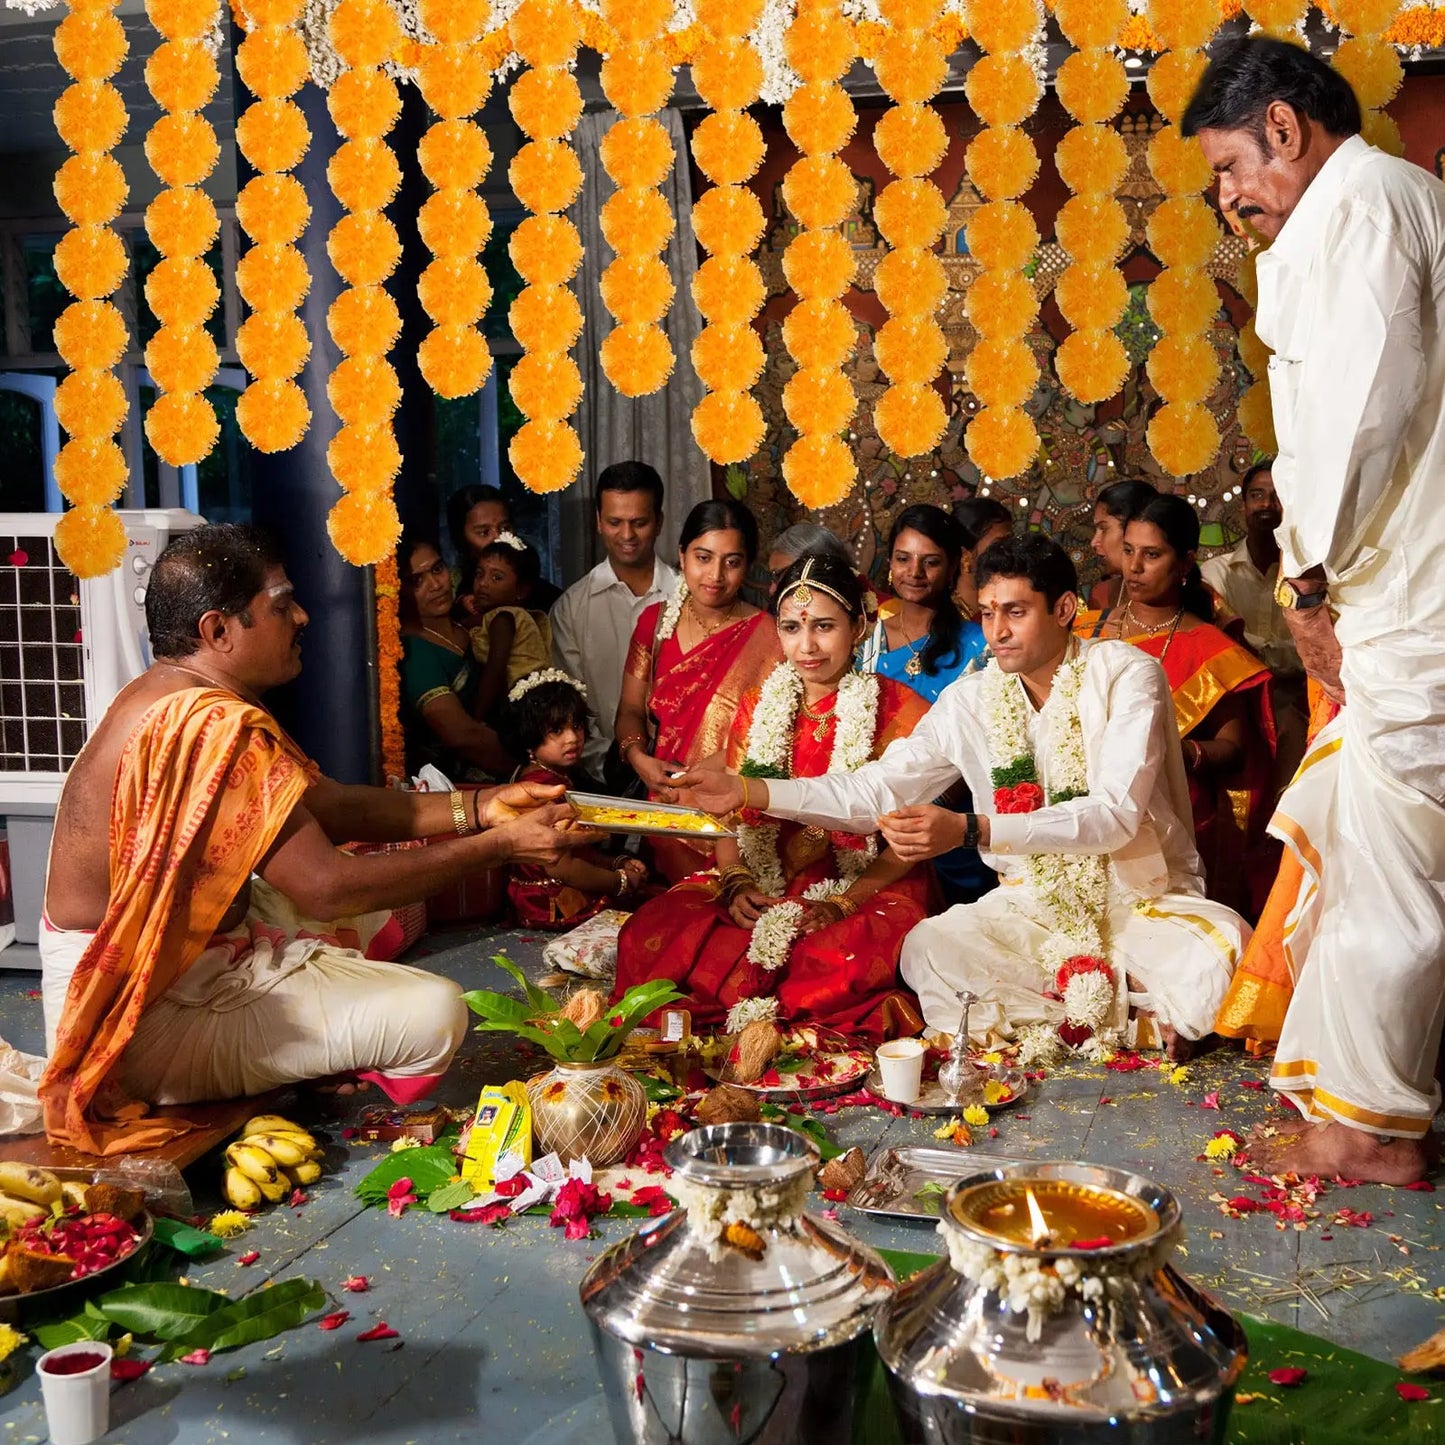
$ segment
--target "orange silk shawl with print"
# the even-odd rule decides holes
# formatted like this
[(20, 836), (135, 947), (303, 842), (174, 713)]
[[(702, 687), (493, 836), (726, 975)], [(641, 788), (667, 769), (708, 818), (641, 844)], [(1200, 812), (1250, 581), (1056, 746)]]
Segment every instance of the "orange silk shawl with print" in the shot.
[(217, 688), (187, 688), (162, 698), (143, 715), (123, 747), (112, 795), (109, 832), (110, 892), (104, 919), (80, 959), (69, 988), (54, 1051), (39, 1088), (49, 1140), (89, 1153), (109, 1154), (154, 1148), (193, 1126), (184, 1117), (146, 1116), (146, 1104), (124, 1098), (113, 1076), (145, 1008), (171, 988), (205, 949), (221, 921), (316, 776), (314, 769), (267, 712)]

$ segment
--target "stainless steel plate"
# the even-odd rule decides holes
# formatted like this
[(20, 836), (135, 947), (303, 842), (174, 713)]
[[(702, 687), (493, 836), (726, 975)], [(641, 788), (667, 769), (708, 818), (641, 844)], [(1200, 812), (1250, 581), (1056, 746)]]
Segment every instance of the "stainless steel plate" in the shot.
[[(578, 812), (580, 821), (606, 832), (642, 835), (658, 835), (690, 838), (704, 843), (737, 836), (722, 822), (701, 811), (673, 804), (615, 797), (568, 790), (565, 798)], [(599, 809), (609, 810), (619, 816), (597, 821), (588, 815)], [(679, 823), (669, 824), (656, 820), (656, 814), (678, 819)], [(691, 820), (692, 826), (681, 820)]]
[(880, 1148), (870, 1157), (864, 1178), (852, 1190), (846, 1202), (852, 1208), (875, 1215), (928, 1220), (937, 1218), (941, 1194), (934, 1190), (918, 1195), (929, 1184), (946, 1188), (960, 1178), (1018, 1160), (1006, 1156), (990, 1155), (956, 1147), (889, 1146)]
[[(962, 1093), (956, 1101), (950, 1101), (936, 1080), (926, 1081), (917, 1100), (902, 1107), (928, 1114), (942, 1114), (958, 1112), (972, 1104), (978, 1104), (992, 1111), (1012, 1107), (1027, 1095), (1030, 1085), (1023, 1069), (1003, 1065), (979, 1065), (978, 1087)], [(1013, 1090), (1010, 1097), (995, 1104), (987, 1104), (982, 1085), (991, 1078)], [(875, 1066), (864, 1082), (864, 1087), (879, 1100), (892, 1103), (883, 1091), (881, 1074)]]

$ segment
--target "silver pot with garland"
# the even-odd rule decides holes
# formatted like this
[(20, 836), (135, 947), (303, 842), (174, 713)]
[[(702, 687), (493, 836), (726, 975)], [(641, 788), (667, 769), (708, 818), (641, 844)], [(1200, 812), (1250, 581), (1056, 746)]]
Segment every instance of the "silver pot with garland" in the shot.
[(675, 1172), (667, 1185), (680, 1207), (600, 1255), (581, 1282), (581, 1298), (593, 1335), (615, 1440), (625, 1445), (844, 1445), (852, 1439), (855, 1385), (872, 1358), (871, 1326), (878, 1305), (892, 1296), (896, 1280), (882, 1258), (837, 1226), (802, 1211), (820, 1157), (812, 1142), (780, 1125), (738, 1122), (698, 1128), (671, 1144), (665, 1158)]
[(1169, 1259), (1182, 1238), (1180, 1208), (1170, 1191), (1128, 1171), (1083, 1164), (1017, 1163), (962, 1179), (944, 1197), (940, 1228), (949, 1256), (905, 1283), (879, 1314), (874, 1332), (905, 1441), (918, 1445), (1099, 1445), (1111, 1440), (1146, 1445), (1223, 1441), (1229, 1409), (1248, 1355), (1243, 1330), (1226, 1310), (1176, 1270)]

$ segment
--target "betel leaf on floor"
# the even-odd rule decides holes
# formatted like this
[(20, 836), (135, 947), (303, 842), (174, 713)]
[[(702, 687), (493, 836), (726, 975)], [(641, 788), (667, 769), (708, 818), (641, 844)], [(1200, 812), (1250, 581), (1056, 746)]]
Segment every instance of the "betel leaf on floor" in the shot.
[(442, 1184), (432, 1191), (428, 1197), (426, 1207), (433, 1213), (446, 1213), (453, 1209), (462, 1208), (476, 1197), (477, 1191), (470, 1181), (464, 1179)]
[(184, 1337), (209, 1315), (228, 1303), (228, 1297), (217, 1292), (175, 1283), (154, 1282), (127, 1286), (99, 1297), (95, 1302), (100, 1314), (123, 1330), (141, 1336), (167, 1341)]
[(99, 1341), (107, 1339), (112, 1329), (111, 1322), (103, 1317), (83, 1313), (61, 1320), (26, 1325), (27, 1330), (42, 1350), (51, 1350), (64, 1345), (85, 1341)]
[(355, 1192), (366, 1204), (385, 1204), (390, 1187), (402, 1178), (411, 1178), (414, 1191), (419, 1199), (426, 1199), (434, 1189), (449, 1182), (459, 1171), (458, 1162), (452, 1152), (452, 1136), (444, 1136), (443, 1140), (431, 1145), (405, 1149), (388, 1155), (356, 1185)]
[(827, 1162), (845, 1152), (842, 1147), (833, 1140), (820, 1120), (811, 1114), (795, 1115), (776, 1105), (764, 1103), (760, 1108), (760, 1118), (767, 1122), (778, 1124), (788, 1127), (810, 1139), (818, 1148), (822, 1162)]
[(211, 1313), (184, 1337), (172, 1339), (158, 1357), (158, 1362), (167, 1363), (196, 1349), (206, 1349), (213, 1353), (269, 1339), (284, 1330), (299, 1325), (306, 1316), (326, 1305), (326, 1294), (318, 1282), (297, 1278), (262, 1288), (239, 1300), (229, 1302)]
[[(1435, 1400), (1445, 1400), (1445, 1386), (1424, 1377), (1409, 1377), (1393, 1366), (1286, 1325), (1241, 1313), (1249, 1349), (1249, 1363), (1236, 1393), (1252, 1400), (1230, 1410), (1227, 1445), (1425, 1445), (1445, 1441), (1445, 1414), (1430, 1401), (1406, 1402), (1396, 1393), (1395, 1385), (1407, 1381), (1423, 1383)], [(868, 1434), (854, 1433), (860, 1445), (899, 1445), (900, 1438), (885, 1405), (886, 1379), (880, 1363), (860, 1398), (859, 1431), (866, 1427)], [(913, 1251), (879, 1250), (902, 1281), (935, 1263), (938, 1257)], [(1291, 1388), (1270, 1384), (1269, 1373), (1284, 1366), (1307, 1370), (1303, 1384)]]

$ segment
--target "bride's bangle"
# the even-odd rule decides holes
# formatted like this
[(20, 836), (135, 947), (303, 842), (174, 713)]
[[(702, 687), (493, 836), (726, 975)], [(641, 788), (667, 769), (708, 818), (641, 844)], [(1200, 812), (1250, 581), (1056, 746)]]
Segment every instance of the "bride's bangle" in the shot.
[(739, 778), (743, 794), (741, 808), (746, 811), (750, 807), (749, 800), (748, 778), (744, 775), (740, 775)]
[(860, 906), (859, 902), (846, 894), (840, 894), (824, 900), (838, 907), (845, 919), (854, 916), (857, 912)]

